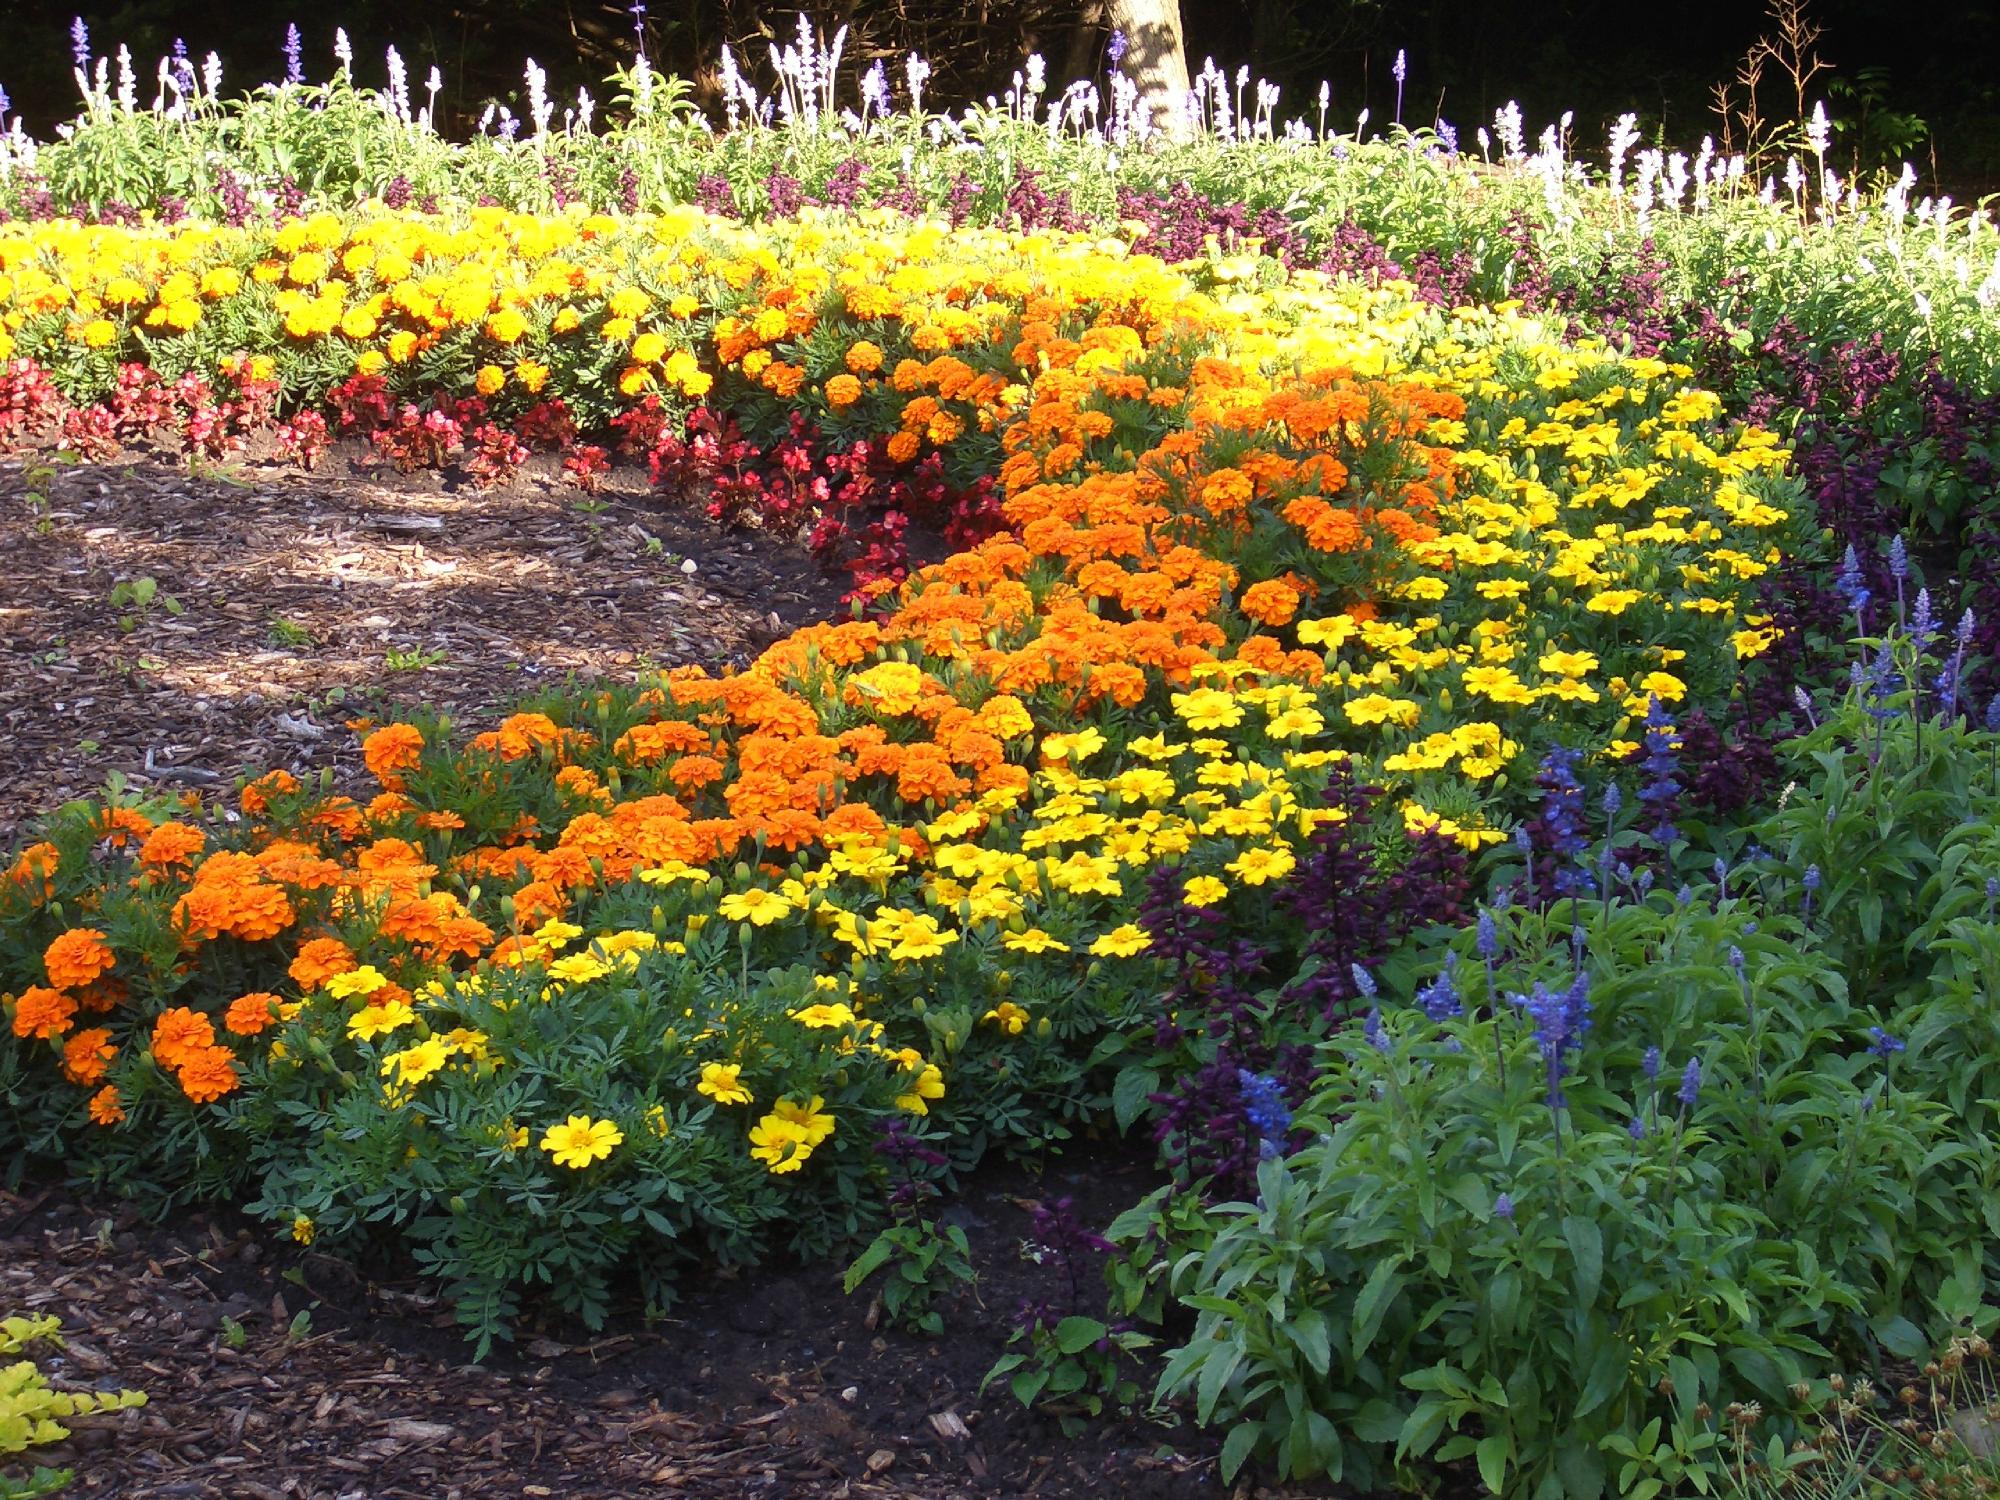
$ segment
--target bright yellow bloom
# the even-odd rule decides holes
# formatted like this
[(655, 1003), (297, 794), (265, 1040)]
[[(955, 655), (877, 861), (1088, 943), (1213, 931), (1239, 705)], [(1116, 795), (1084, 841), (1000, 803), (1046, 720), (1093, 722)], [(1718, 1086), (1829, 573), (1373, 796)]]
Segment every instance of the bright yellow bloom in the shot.
[(740, 1083), (740, 1065), (731, 1063), (711, 1062), (704, 1064), (696, 1090), (723, 1105), (750, 1104), (753, 1099), (751, 1092)]
[(724, 896), (718, 906), (718, 912), (726, 920), (738, 922), (747, 921), (758, 927), (765, 927), (780, 919), (795, 909), (794, 904), (782, 896), (768, 889), (758, 888)]
[(1094, 956), (1128, 957), (1136, 954), (1151, 946), (1152, 938), (1144, 929), (1133, 923), (1126, 923), (1102, 935), (1091, 944), (1089, 951)]
[(352, 1037), (364, 1041), (387, 1035), (413, 1022), (416, 1018), (412, 1008), (403, 1001), (393, 999), (380, 1004), (371, 1004), (354, 1013), (347, 1021), (347, 1030)]
[(1184, 888), (1183, 900), (1186, 905), (1194, 907), (1212, 907), (1226, 899), (1229, 889), (1225, 883), (1213, 876), (1199, 875), (1189, 879)]
[(999, 1005), (985, 1013), (981, 1018), (982, 1022), (993, 1020), (1006, 1035), (1020, 1035), (1025, 1029), (1030, 1018), (1028, 1011), (1011, 1001), (1002, 1001)]
[(587, 1115), (570, 1115), (562, 1124), (550, 1126), (539, 1143), (541, 1149), (550, 1153), (556, 1165), (581, 1170), (596, 1161), (607, 1158), (626, 1139), (619, 1127), (609, 1120), (594, 1121)]
[(1053, 951), (1058, 952), (1070, 951), (1069, 945), (1056, 939), (1039, 927), (1031, 927), (1022, 932), (1005, 934), (1002, 945), (1011, 950), (1036, 954)]

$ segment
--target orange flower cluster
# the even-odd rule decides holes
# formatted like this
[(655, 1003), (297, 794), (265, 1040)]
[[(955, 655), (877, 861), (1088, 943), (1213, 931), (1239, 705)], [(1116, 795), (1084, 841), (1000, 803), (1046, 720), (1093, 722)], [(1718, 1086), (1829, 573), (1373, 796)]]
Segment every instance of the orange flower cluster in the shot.
[(174, 903), (173, 920), (187, 943), (229, 936), (252, 942), (271, 939), (294, 924), (295, 912), (284, 887), (266, 878), (264, 869), (254, 855), (224, 851), (212, 854), (196, 869), (193, 886)]
[(230, 1047), (216, 1043), (213, 1027), (207, 1015), (182, 1006), (164, 1011), (154, 1023), (150, 1047), (155, 1062), (174, 1073), (184, 1093), (195, 1103), (213, 1102), (241, 1086)]

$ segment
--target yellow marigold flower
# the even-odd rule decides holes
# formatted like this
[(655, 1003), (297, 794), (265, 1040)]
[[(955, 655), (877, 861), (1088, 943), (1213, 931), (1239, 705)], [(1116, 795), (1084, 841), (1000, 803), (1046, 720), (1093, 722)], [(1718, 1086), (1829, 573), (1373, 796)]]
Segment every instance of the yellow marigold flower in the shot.
[(1132, 957), (1152, 945), (1152, 938), (1144, 929), (1135, 924), (1126, 923), (1102, 935), (1091, 944), (1089, 951), (1093, 956)]
[(1274, 880), (1281, 880), (1291, 872), (1296, 864), (1296, 859), (1289, 848), (1284, 846), (1268, 847), (1252, 847), (1224, 867), (1250, 885), (1261, 885)]
[(387, 356), (377, 348), (364, 351), (357, 356), (354, 363), (355, 373), (366, 376), (379, 375), (387, 367)]
[(486, 329), (487, 335), (499, 343), (511, 345), (524, 336), (528, 329), (528, 319), (518, 308), (508, 307), (499, 311), (488, 320)]
[(980, 1020), (995, 1022), (1004, 1033), (1011, 1036), (1020, 1035), (1025, 1029), (1030, 1018), (1029, 1011), (1011, 1001), (1002, 1001), (999, 1005), (985, 1013)]
[(550, 374), (550, 368), (546, 365), (527, 360), (523, 360), (516, 363), (513, 371), (515, 378), (524, 389), (531, 394), (539, 394)]
[(398, 364), (407, 363), (417, 352), (419, 341), (418, 335), (408, 330), (402, 330), (391, 335), (387, 348), (388, 359)]
[(1216, 905), (1228, 896), (1228, 886), (1218, 878), (1206, 875), (1198, 875), (1189, 879), (1184, 888), (1183, 900), (1186, 905), (1194, 907), (1208, 907)]
[(726, 921), (747, 921), (758, 927), (767, 926), (783, 917), (795, 909), (794, 904), (774, 891), (760, 888), (724, 896), (718, 906), (718, 912)]
[(330, 976), (325, 980), (324, 989), (337, 1000), (372, 994), (388, 983), (387, 977), (372, 965), (364, 965), (358, 968)]
[(1388, 722), (1404, 728), (1414, 724), (1420, 713), (1420, 706), (1413, 701), (1392, 699), (1380, 694), (1369, 694), (1349, 701), (1343, 705), (1343, 710), (1349, 721), (1360, 727)]
[(481, 396), (490, 397), (499, 393), (505, 387), (506, 373), (499, 366), (489, 364), (480, 367), (475, 376), (475, 388)]
[(799, 1171), (813, 1150), (806, 1140), (805, 1133), (798, 1125), (772, 1113), (762, 1118), (749, 1132), (752, 1158), (765, 1163), (769, 1172), (777, 1175)]
[(551, 324), (553, 332), (560, 335), (572, 332), (581, 325), (581, 316), (574, 307), (564, 306), (557, 313)]
[(292, 284), (301, 286), (314, 285), (325, 279), (330, 269), (330, 264), (326, 256), (316, 251), (308, 251), (295, 257), (287, 268), (286, 277)]
[(1594, 612), (1616, 616), (1621, 615), (1644, 596), (1639, 590), (1605, 590), (1593, 596), (1586, 604), (1586, 608)]
[(1636, 691), (1657, 697), (1663, 702), (1677, 702), (1686, 696), (1686, 687), (1681, 679), (1665, 671), (1652, 671), (1641, 677), (1635, 685)]
[(740, 1064), (709, 1062), (703, 1066), (697, 1087), (697, 1091), (723, 1105), (750, 1104), (754, 1096), (740, 1082)]
[(454, 1047), (444, 1039), (434, 1036), (408, 1048), (385, 1056), (380, 1065), (380, 1074), (390, 1079), (393, 1086), (400, 1089), (412, 1088), (442, 1070), (454, 1053)]
[(668, 347), (666, 338), (656, 331), (649, 331), (638, 336), (633, 342), (630, 349), (630, 357), (636, 364), (651, 364), (660, 361), (666, 353)]
[(896, 1106), (906, 1112), (921, 1116), (928, 1115), (928, 1100), (944, 1098), (945, 1089), (942, 1071), (933, 1064), (923, 1064), (917, 1073), (917, 1077), (908, 1092), (898, 1096)]
[(1537, 662), (1538, 669), (1544, 673), (1572, 677), (1584, 676), (1598, 669), (1601, 660), (1595, 655), (1587, 651), (1569, 651), (1552, 649), (1544, 653)]
[(1022, 932), (1005, 934), (1002, 945), (1013, 951), (1037, 954), (1048, 952), (1071, 952), (1069, 945), (1055, 938), (1039, 927), (1031, 927)]
[(316, 1227), (314, 1221), (308, 1216), (302, 1213), (295, 1216), (291, 1226), (291, 1238), (300, 1245), (311, 1245), (316, 1235)]
[(850, 1026), (857, 1020), (855, 1014), (849, 1006), (843, 1003), (819, 1002), (790, 1013), (792, 1019), (811, 1029), (835, 1029)]
[(415, 1021), (416, 1017), (410, 1006), (402, 1001), (393, 999), (383, 1003), (367, 1005), (350, 1017), (346, 1028), (352, 1037), (364, 1041), (387, 1035)]
[(1203, 688), (1187, 693), (1173, 693), (1171, 701), (1176, 714), (1194, 730), (1203, 731), (1235, 727), (1243, 721), (1243, 708), (1228, 693), (1212, 688)]
[(81, 331), (81, 338), (87, 347), (98, 349), (107, 347), (116, 339), (118, 330), (114, 324), (108, 320), (99, 318), (84, 325)]
[(578, 953), (555, 959), (546, 968), (550, 978), (561, 983), (589, 983), (612, 972), (612, 965), (590, 953)]
[(648, 294), (636, 287), (627, 287), (615, 292), (607, 301), (607, 309), (615, 319), (635, 320), (646, 312), (652, 303)]
[(571, 1115), (562, 1124), (549, 1127), (539, 1143), (542, 1150), (549, 1152), (555, 1164), (579, 1170), (607, 1157), (626, 1139), (618, 1126), (609, 1120), (593, 1121), (588, 1115)]
[(202, 277), (199, 284), (200, 295), (213, 299), (223, 299), (234, 295), (241, 289), (242, 279), (240, 272), (233, 266), (222, 266), (210, 269)]
[(628, 397), (636, 397), (655, 384), (652, 373), (643, 367), (634, 365), (625, 367), (618, 379), (618, 387), (621, 393)]

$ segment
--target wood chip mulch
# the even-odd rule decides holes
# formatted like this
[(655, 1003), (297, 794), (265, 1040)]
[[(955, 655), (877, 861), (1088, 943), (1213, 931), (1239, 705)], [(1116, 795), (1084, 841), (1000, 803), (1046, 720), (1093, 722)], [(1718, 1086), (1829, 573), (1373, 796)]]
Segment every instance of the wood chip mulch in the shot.
[(628, 680), (651, 667), (742, 662), (798, 624), (833, 613), (840, 593), (798, 548), (755, 535), (727, 536), (645, 490), (644, 477), (623, 469), (593, 502), (541, 475), (489, 493), (336, 472), (313, 477), (266, 464), (196, 475), (163, 464), (55, 465), (0, 460), (0, 741), (0, 848), (36, 813), (100, 788), (113, 772), (135, 787), (217, 791), (243, 770), (357, 771), (359, 746), (346, 721), (416, 703), (485, 723), (512, 702), (571, 675)]
[(471, 1500), (475, 1497), (794, 1496), (852, 1500), (935, 1500), (941, 1489), (912, 1490), (888, 1478), (846, 1477), (819, 1449), (768, 1418), (731, 1423), (697, 1420), (623, 1388), (566, 1390), (550, 1368), (502, 1371), (401, 1351), (348, 1331), (316, 1331), (299, 1315), (311, 1299), (259, 1262), (261, 1246), (248, 1232), (165, 1235), (61, 1203), (52, 1214), (40, 1200), (0, 1193), (0, 1305), (13, 1315), (59, 1315), (65, 1329), (62, 1349), (38, 1351), (38, 1364), (57, 1385), (81, 1389), (143, 1388), (145, 1407), (68, 1420), (73, 1436), (59, 1447), (36, 1450), (35, 1461), (77, 1469), (73, 1492), (149, 1500)]

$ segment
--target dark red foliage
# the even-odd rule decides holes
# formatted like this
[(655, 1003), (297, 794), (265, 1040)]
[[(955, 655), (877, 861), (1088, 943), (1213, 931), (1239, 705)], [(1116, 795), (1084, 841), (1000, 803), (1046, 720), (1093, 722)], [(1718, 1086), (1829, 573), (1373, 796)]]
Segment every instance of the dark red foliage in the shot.
[(59, 425), (68, 403), (38, 363), (30, 360), (18, 359), (0, 365), (0, 451), (21, 451), (30, 448)]
[(327, 449), (330, 441), (328, 425), (324, 417), (314, 411), (301, 411), (279, 425), (275, 434), (277, 450), (280, 456), (296, 463), (304, 470), (313, 470)]
[(579, 444), (570, 450), (563, 459), (563, 468), (566, 479), (587, 494), (595, 493), (601, 486), (602, 479), (609, 469), (609, 458), (605, 449), (597, 445)]
[(389, 423), (372, 431), (368, 436), (376, 453), (393, 464), (399, 472), (410, 473), (426, 468), (440, 468), (452, 457), (463, 451), (464, 441), (461, 425), (441, 411), (424, 412), (414, 404), (405, 404), (396, 409)]
[(529, 449), (514, 433), (496, 423), (486, 422), (473, 429), (463, 466), (478, 488), (485, 489), (496, 488), (512, 479), (529, 457)]
[(516, 434), (532, 448), (552, 452), (566, 450), (576, 441), (577, 427), (565, 404), (559, 397), (536, 404), (520, 415), (514, 425)]
[[(702, 408), (689, 416), (678, 434), (659, 426), (648, 457), (653, 486), (701, 501), (708, 516), (721, 524), (802, 538), (822, 566), (849, 574), (856, 593), (908, 576), (912, 529), (960, 548), (992, 535), (1002, 524), (994, 481), (983, 477), (965, 490), (951, 485), (935, 453), (913, 465), (897, 464), (881, 444), (868, 439), (833, 446), (796, 413), (783, 439), (765, 449), (744, 434), (733, 419)], [(633, 428), (653, 425), (649, 416), (630, 423)]]
[(368, 437), (391, 422), (394, 412), (386, 380), (376, 375), (355, 375), (333, 388), (328, 397), (328, 407), (335, 414), (340, 433)]

